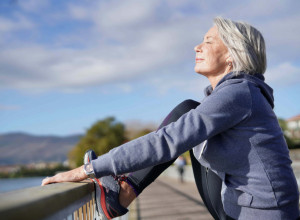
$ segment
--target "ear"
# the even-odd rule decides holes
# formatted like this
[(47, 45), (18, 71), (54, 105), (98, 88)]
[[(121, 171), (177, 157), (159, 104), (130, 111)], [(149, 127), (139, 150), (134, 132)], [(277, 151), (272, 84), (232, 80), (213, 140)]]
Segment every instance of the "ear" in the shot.
[(233, 61), (232, 57), (231, 57), (229, 53), (228, 56), (226, 58), (226, 63), (232, 63)]
[(233, 60), (231, 56), (230, 55), (229, 53), (227, 57), (226, 58), (226, 62), (225, 60), (226, 64), (227, 65), (231, 68), (233, 65)]

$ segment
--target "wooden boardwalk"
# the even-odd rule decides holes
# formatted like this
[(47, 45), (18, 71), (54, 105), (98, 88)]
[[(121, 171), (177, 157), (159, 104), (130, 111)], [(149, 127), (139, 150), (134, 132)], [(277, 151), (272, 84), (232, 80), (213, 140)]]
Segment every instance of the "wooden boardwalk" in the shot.
[(214, 220), (208, 212), (202, 201), (194, 183), (186, 182), (182, 184), (176, 179), (165, 177), (160, 177), (155, 181), (131, 204), (130, 209), (129, 220), (189, 220)]

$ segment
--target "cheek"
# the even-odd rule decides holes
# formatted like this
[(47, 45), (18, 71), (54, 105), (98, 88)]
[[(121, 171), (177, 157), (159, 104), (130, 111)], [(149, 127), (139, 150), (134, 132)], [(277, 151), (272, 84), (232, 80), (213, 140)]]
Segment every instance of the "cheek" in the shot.
[(216, 62), (216, 60), (214, 56), (210, 55), (208, 56), (207, 57), (205, 61), (207, 62), (205, 62), (207, 66), (213, 68), (215, 66)]
[(217, 57), (218, 55), (214, 49), (213, 48), (209, 48), (206, 50), (205, 59), (207, 62), (208, 63), (214, 63), (212, 62), (216, 59), (216, 55)]
[(209, 62), (212, 63), (210, 64), (215, 66), (224, 65), (226, 63), (225, 56), (223, 52), (224, 51), (216, 50), (214, 51), (212, 51), (212, 52), (208, 58), (209, 58)]

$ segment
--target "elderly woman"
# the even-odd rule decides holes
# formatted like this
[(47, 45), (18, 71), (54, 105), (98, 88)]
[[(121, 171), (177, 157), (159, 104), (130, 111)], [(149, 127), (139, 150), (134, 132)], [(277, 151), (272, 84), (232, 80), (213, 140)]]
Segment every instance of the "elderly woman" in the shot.
[[(287, 146), (283, 134), (273, 110), (274, 106), (272, 90), (264, 81), (263, 73), (266, 69), (266, 56), (264, 39), (259, 31), (246, 23), (236, 22), (218, 17), (214, 21), (214, 25), (206, 34), (202, 43), (195, 47), (196, 57), (195, 72), (207, 77), (211, 84), (205, 90), (206, 95), (201, 104), (191, 100), (187, 100), (176, 107), (166, 118), (158, 130), (113, 149), (108, 153), (97, 158), (93, 151), (87, 152), (84, 166), (75, 169), (44, 180), (43, 185), (54, 182), (73, 181), (79, 181), (89, 177), (95, 181), (97, 188), (97, 198), (98, 210), (108, 218), (116, 217), (127, 212), (126, 208), (132, 200), (181, 154), (188, 150), (192, 149), (193, 165), (198, 166), (202, 165), (202, 168), (194, 168), (194, 172), (200, 193), (211, 214), (217, 219), (270, 219), (274, 220), (279, 219), (293, 220), (298, 218), (299, 214), (298, 204), (299, 200), (298, 186), (292, 169)], [(199, 178), (207, 178), (209, 187), (201, 185)], [(118, 177), (118, 175), (131, 172), (128, 177)], [(205, 167), (206, 174), (202, 172)]]

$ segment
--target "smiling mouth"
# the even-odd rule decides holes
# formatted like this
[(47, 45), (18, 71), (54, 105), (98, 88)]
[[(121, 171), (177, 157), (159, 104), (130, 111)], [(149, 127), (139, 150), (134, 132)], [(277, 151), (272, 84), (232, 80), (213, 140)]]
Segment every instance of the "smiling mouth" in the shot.
[(205, 59), (197, 58), (195, 60), (196, 64), (197, 62), (201, 62)]

